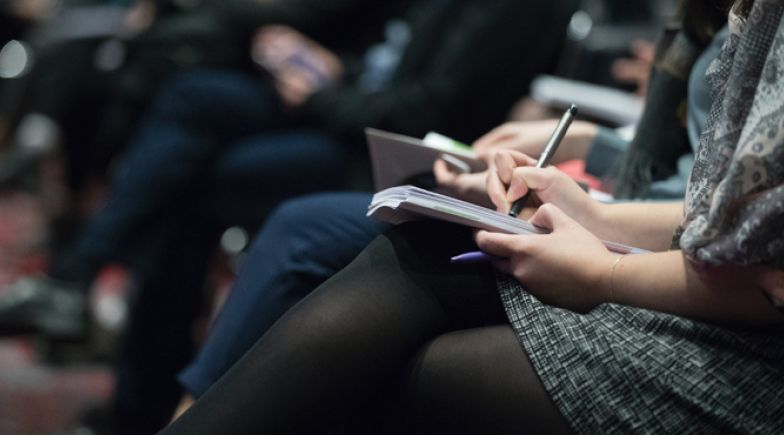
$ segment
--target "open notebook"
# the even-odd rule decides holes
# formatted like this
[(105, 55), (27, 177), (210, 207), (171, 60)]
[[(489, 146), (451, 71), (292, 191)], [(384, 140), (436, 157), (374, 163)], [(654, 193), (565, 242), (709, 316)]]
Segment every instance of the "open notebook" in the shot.
[[(375, 194), (369, 207), (368, 216), (394, 224), (426, 218), (432, 218), (451, 222), (475, 228), (512, 234), (542, 234), (546, 232), (523, 220), (509, 216), (481, 206), (412, 186), (399, 186), (386, 189)], [(609, 250), (620, 253), (645, 253), (649, 251), (613, 242), (603, 241)]]
[(446, 137), (435, 133), (430, 133), (423, 139), (388, 132), (370, 128), (365, 129), (373, 170), (375, 190), (380, 190), (411, 182), (412, 177), (423, 174), (432, 174), (433, 163), (444, 153), (464, 163), (467, 172), (478, 172), (486, 169), (486, 163), (478, 159), (471, 148)]

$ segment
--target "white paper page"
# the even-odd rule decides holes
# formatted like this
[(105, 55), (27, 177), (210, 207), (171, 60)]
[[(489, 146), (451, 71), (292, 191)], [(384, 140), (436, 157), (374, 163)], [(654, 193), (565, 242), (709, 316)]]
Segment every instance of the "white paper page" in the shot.
[[(542, 234), (546, 232), (524, 220), (505, 215), (496, 211), (441, 194), (436, 193), (412, 186), (398, 186), (378, 193), (374, 196), (367, 215), (394, 224), (428, 217), (451, 222), (471, 227), (512, 234)], [(603, 241), (609, 250), (621, 253), (645, 253), (649, 251), (613, 242)]]

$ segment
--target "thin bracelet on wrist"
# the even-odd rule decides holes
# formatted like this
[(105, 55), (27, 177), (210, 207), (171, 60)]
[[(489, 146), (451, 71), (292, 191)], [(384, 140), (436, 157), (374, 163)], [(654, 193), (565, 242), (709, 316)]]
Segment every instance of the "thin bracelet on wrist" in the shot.
[(620, 263), (626, 256), (626, 253), (618, 257), (613, 264), (611, 268), (610, 281), (610, 303), (615, 303), (615, 278), (614, 280), (615, 272), (617, 267)]

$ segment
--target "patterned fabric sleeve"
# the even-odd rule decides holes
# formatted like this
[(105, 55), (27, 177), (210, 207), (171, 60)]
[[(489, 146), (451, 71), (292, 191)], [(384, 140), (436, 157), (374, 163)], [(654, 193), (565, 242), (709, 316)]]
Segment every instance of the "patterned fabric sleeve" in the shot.
[[(686, 197), (685, 217), (680, 232), (680, 246), (688, 256), (699, 262), (710, 264), (766, 265), (781, 273), (784, 269), (784, 20), (784, 3), (773, 0), (757, 0), (745, 24), (731, 15), (730, 24), (731, 34), (721, 54), (708, 71), (708, 79), (713, 90), (714, 102), (705, 130), (702, 135)], [(780, 306), (784, 297), (782, 290), (767, 295)]]

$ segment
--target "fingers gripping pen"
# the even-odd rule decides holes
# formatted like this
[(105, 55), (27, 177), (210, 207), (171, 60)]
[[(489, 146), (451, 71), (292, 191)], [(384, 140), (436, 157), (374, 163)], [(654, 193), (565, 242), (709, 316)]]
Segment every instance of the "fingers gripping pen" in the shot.
[[(553, 133), (546, 145), (537, 162), (536, 168), (542, 168), (546, 167), (563, 139), (577, 112), (577, 107), (573, 103), (566, 111), (560, 120)], [(510, 208), (509, 215), (516, 218), (523, 209), (531, 194), (531, 189), (524, 196), (515, 201)]]

